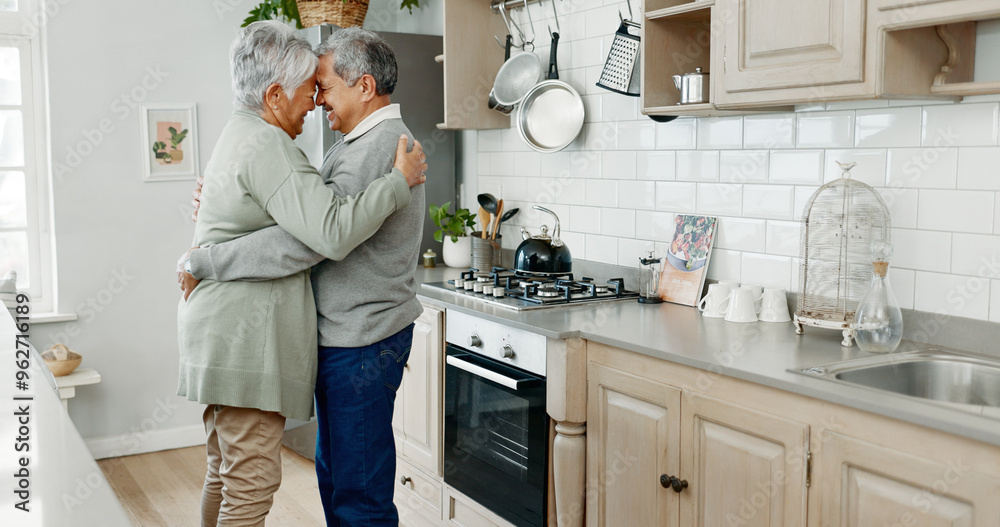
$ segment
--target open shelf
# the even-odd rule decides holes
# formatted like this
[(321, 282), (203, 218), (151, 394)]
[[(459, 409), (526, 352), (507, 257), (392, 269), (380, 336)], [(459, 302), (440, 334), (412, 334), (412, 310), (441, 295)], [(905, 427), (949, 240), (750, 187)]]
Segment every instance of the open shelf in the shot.
[(714, 4), (714, 0), (704, 0), (646, 12), (645, 14), (646, 20), (652, 20), (664, 18), (670, 18), (675, 21), (684, 22), (696, 22), (704, 20), (706, 17), (710, 18), (710, 9)]
[[(710, 103), (679, 106), (680, 94), (674, 84), (672, 76), (695, 72), (696, 68), (701, 68), (703, 72), (711, 74), (711, 4), (707, 2), (694, 2), (654, 12), (660, 13), (669, 11), (670, 16), (658, 16), (650, 19), (647, 13), (643, 29), (642, 50), (642, 83), (641, 90), (643, 112), (650, 113), (669, 110), (665, 115), (695, 114), (700, 110), (715, 109)], [(689, 9), (693, 4), (698, 9)], [(659, 111), (651, 112), (654, 108)]]
[(650, 13), (661, 11), (674, 10), (679, 10), (681, 11), (693, 9), (699, 9), (703, 7), (709, 7), (714, 4), (714, 0), (646, 0), (644, 7), (647, 18)]

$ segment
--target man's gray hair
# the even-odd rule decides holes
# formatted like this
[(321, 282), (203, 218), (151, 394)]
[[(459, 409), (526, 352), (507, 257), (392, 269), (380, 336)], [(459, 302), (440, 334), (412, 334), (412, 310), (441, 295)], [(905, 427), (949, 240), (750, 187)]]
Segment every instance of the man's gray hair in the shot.
[(332, 54), (334, 62), (334, 72), (345, 81), (347, 86), (353, 87), (360, 78), (367, 73), (375, 79), (377, 95), (387, 95), (393, 93), (397, 80), (397, 62), (393, 51), (386, 41), (374, 32), (357, 27), (350, 27), (336, 31), (324, 42), (317, 47), (316, 54), (322, 57)]
[(267, 88), (274, 83), (279, 84), (289, 97), (314, 73), (318, 65), (318, 59), (307, 40), (298, 36), (286, 25), (276, 21), (259, 21), (242, 28), (230, 47), (230, 61), (233, 91), (235, 95), (235, 107), (263, 113), (265, 103), (264, 98)]

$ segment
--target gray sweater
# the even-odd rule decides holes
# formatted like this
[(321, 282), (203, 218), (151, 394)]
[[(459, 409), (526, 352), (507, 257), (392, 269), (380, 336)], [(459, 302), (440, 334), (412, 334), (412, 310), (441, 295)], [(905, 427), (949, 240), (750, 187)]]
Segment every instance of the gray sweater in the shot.
[[(318, 314), (319, 344), (330, 347), (360, 347), (388, 338), (414, 321), (423, 310), (415, 296), (417, 285), (413, 276), (419, 255), (425, 204), (423, 184), (412, 188), (410, 205), (391, 214), (376, 233), (339, 261), (326, 259), (277, 226), (264, 229), (231, 241), (191, 252), (191, 272), (196, 278), (222, 281), (243, 280), (265, 280), (286, 276), (312, 267), (312, 280)], [(326, 154), (320, 173), (326, 185), (338, 196), (353, 196), (363, 191), (369, 184), (392, 170), (397, 142), (401, 134), (412, 135), (401, 119), (387, 119), (353, 141), (336, 143)]]

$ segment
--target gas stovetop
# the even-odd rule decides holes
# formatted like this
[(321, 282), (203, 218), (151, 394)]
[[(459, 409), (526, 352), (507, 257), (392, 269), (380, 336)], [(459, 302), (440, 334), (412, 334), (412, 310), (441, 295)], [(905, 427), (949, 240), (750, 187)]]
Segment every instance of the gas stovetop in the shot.
[(461, 273), (461, 278), (445, 282), (425, 283), (423, 287), (439, 290), (446, 290), (465, 297), (479, 299), (486, 303), (514, 310), (547, 308), (595, 302), (638, 299), (638, 292), (626, 290), (623, 278), (613, 278), (604, 283), (596, 282), (593, 278), (583, 277), (575, 279), (572, 273), (556, 274), (545, 274), (531, 273), (494, 267), (491, 273), (478, 273), (472, 270)]

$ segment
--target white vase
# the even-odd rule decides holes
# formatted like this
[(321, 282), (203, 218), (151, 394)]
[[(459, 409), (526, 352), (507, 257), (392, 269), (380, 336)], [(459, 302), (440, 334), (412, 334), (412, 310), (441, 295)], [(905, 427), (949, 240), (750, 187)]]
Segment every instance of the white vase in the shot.
[(469, 268), (471, 264), (471, 238), (468, 236), (462, 236), (457, 238), (457, 242), (453, 242), (451, 236), (445, 235), (443, 241), (443, 256), (444, 262), (448, 267), (465, 268)]

